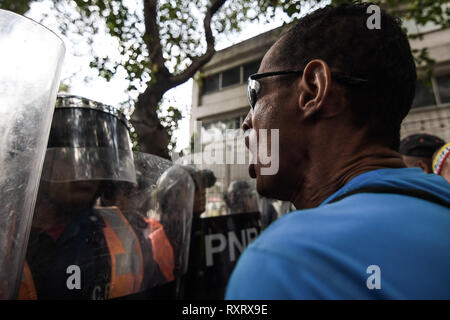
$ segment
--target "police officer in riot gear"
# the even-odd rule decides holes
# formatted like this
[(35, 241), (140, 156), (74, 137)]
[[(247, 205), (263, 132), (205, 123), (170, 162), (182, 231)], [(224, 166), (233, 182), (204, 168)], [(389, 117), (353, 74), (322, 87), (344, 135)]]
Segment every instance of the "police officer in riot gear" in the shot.
[(224, 199), (229, 209), (230, 214), (240, 213), (259, 212), (258, 205), (257, 196), (256, 192), (252, 189), (247, 181), (243, 180), (236, 180), (231, 182), (228, 188), (227, 192), (224, 196)]
[(144, 261), (150, 260), (147, 264), (155, 267), (144, 273), (143, 285), (145, 292), (133, 297), (157, 299), (171, 299), (179, 297), (180, 278), (186, 271), (186, 262), (189, 238), (185, 238), (189, 232), (191, 224), (193, 203), (194, 184), (188, 172), (180, 166), (174, 166), (170, 161), (150, 154), (139, 152), (134, 152), (134, 158), (137, 184), (124, 189), (121, 182), (112, 182), (111, 187), (106, 189), (101, 198), (104, 205), (113, 205), (118, 206), (133, 226), (142, 231), (136, 233), (143, 237), (146, 246), (150, 246), (150, 250), (144, 251)]
[(193, 209), (193, 218), (199, 218), (201, 214), (205, 211), (206, 201), (206, 189), (211, 187), (215, 184), (217, 180), (213, 172), (213, 171), (207, 169), (199, 170), (194, 167), (190, 165), (184, 165), (183, 168), (188, 171), (192, 178), (194, 182), (195, 188), (194, 202)]
[[(156, 215), (153, 217), (159, 217), (159, 221), (164, 228), (174, 250), (174, 256), (176, 257), (175, 266), (175, 270), (179, 270), (179, 272), (184, 273), (187, 267), (187, 253), (189, 248), (192, 214), (194, 191), (194, 184), (191, 177), (184, 167), (177, 165), (164, 172), (157, 182), (157, 188), (156, 195), (158, 203)], [(180, 183), (180, 177), (190, 182), (190, 187), (186, 188), (187, 183)], [(179, 199), (186, 199), (186, 201), (179, 201)]]
[(53, 118), (29, 242), (19, 298), (26, 299), (107, 299), (131, 294), (141, 290), (144, 270), (142, 244), (133, 227), (117, 207), (96, 207), (95, 203), (108, 182), (115, 181), (127, 186), (136, 185), (136, 179), (130, 141), (125, 117), (114, 108), (78, 96), (58, 96)]

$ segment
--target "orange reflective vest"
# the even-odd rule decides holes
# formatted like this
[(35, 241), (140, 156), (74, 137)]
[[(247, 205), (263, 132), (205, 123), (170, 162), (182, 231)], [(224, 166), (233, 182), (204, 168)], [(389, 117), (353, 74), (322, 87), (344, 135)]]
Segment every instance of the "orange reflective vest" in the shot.
[(131, 294), (136, 293), (140, 290), (143, 278), (144, 266), (141, 247), (138, 239), (132, 227), (117, 207), (110, 207), (106, 208), (96, 208), (102, 217), (106, 225), (103, 231), (109, 251), (111, 260), (111, 280), (110, 285), (109, 298), (114, 298)]
[[(108, 248), (111, 261), (111, 275), (108, 298), (114, 298), (131, 294), (138, 292), (141, 288), (144, 270), (144, 265), (140, 243), (132, 227), (117, 207), (103, 207), (94, 209), (102, 217), (105, 224), (103, 231)], [(38, 298), (29, 266), (27, 262), (25, 262), (21, 284), (18, 298), (22, 300), (36, 299)]]
[(175, 280), (174, 273), (174, 254), (172, 245), (168, 239), (164, 229), (162, 225), (156, 220), (152, 218), (149, 218), (145, 220), (149, 225), (150, 233), (147, 237), (151, 240), (152, 246), (153, 258), (157, 263), (166, 280), (169, 282)]
[(28, 264), (25, 260), (23, 272), (18, 298), (20, 300), (35, 300), (37, 299), (37, 295), (30, 269)]

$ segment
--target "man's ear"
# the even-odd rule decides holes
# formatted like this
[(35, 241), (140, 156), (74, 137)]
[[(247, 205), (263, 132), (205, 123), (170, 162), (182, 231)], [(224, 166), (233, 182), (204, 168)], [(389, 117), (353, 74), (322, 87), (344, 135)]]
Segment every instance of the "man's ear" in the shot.
[(299, 97), (299, 107), (303, 112), (305, 117), (308, 117), (320, 111), (323, 105), (325, 97), (326, 97), (329, 91), (331, 82), (331, 72), (326, 62), (322, 60), (316, 59), (308, 63), (304, 70), (300, 86), (301, 93)]

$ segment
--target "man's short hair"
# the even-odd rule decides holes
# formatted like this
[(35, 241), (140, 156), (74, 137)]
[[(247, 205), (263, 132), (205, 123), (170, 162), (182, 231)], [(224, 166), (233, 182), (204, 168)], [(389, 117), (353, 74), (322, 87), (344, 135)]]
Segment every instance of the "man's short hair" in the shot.
[(387, 146), (394, 150), (398, 150), (400, 138), (400, 124), (409, 111), (414, 97), (416, 78), (416, 68), (407, 37), (402, 30), (400, 20), (380, 10), (380, 29), (369, 29), (367, 25), (368, 18), (374, 13), (366, 13), (370, 3), (361, 4), (345, 4), (337, 6), (329, 6), (317, 10), (301, 19), (289, 30), (285, 33), (280, 43), (278, 59), (275, 63), (283, 69), (303, 69), (312, 59), (321, 59), (328, 63), (331, 69), (352, 76), (370, 80), (363, 85), (353, 86), (346, 85), (346, 95), (353, 113), (353, 123), (359, 127), (368, 126), (369, 139)]

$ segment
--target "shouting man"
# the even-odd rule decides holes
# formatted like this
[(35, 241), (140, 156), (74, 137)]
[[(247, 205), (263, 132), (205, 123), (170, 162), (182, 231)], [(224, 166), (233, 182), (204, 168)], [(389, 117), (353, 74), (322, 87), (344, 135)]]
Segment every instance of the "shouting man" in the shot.
[(320, 9), (303, 18), (277, 41), (264, 56), (258, 74), (250, 75), (248, 92), (251, 109), (243, 124), (243, 129), (248, 132), (246, 143), (252, 152), (260, 129), (279, 130), (279, 141), (269, 140), (267, 144), (279, 143), (279, 171), (273, 175), (264, 175), (261, 169), (268, 166), (259, 158), (249, 169), (250, 175), (257, 180), (257, 191), (264, 196), (292, 201), (298, 210), (277, 220), (249, 246), (241, 257), (228, 285), (227, 299), (360, 299), (449, 298), (450, 268), (450, 187), (441, 176), (425, 174), (420, 168), (406, 168), (398, 151), (400, 124), (410, 109), (415, 90), (416, 70), (409, 43), (398, 20), (380, 10), (380, 28), (368, 28), (369, 4), (352, 4)]

